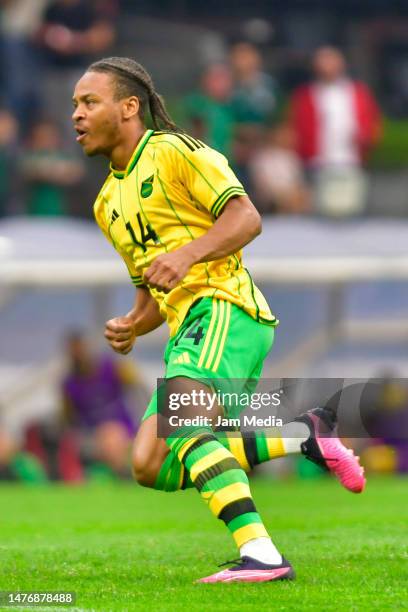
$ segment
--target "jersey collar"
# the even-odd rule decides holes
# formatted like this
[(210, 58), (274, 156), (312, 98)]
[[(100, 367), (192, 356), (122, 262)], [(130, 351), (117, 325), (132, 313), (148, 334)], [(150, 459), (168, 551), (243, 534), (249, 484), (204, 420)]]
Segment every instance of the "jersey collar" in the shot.
[(112, 173), (115, 178), (122, 179), (128, 176), (132, 171), (136, 165), (144, 149), (144, 148), (152, 134), (153, 134), (154, 130), (148, 128), (140, 140), (128, 163), (127, 167), (124, 171), (120, 171), (115, 169), (110, 164), (110, 169)]

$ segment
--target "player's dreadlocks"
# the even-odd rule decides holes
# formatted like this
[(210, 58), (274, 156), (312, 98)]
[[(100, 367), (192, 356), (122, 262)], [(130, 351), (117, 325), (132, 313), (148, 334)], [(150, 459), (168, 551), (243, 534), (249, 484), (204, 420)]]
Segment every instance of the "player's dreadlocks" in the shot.
[(116, 83), (116, 91), (115, 98), (118, 100), (135, 95), (140, 100), (140, 110), (139, 115), (142, 120), (144, 119), (147, 107), (149, 108), (154, 128), (173, 131), (177, 131), (177, 127), (167, 112), (163, 101), (161, 97), (156, 91), (151, 77), (147, 71), (138, 63), (132, 59), (121, 57), (110, 57), (95, 62), (89, 66), (87, 72), (99, 72), (108, 73), (114, 75)]

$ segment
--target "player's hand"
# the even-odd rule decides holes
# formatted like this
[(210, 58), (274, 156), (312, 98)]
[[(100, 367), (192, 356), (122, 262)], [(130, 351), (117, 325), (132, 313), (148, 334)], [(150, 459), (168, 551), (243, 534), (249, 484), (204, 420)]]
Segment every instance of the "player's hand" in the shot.
[(111, 319), (106, 322), (104, 335), (112, 349), (116, 352), (124, 355), (129, 353), (132, 349), (135, 342), (136, 336), (133, 319), (128, 316), (124, 316)]
[(146, 271), (143, 277), (145, 283), (151, 288), (167, 293), (180, 283), (186, 275), (194, 262), (192, 256), (186, 251), (181, 248), (170, 253), (163, 254), (157, 257)]

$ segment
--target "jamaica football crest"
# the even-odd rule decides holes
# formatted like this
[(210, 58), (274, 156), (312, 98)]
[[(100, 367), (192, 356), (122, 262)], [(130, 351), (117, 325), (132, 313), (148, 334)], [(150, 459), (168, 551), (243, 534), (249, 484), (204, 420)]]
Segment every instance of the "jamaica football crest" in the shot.
[(154, 175), (151, 175), (151, 176), (143, 181), (141, 187), (141, 196), (142, 198), (146, 198), (150, 196), (152, 194), (153, 188)]

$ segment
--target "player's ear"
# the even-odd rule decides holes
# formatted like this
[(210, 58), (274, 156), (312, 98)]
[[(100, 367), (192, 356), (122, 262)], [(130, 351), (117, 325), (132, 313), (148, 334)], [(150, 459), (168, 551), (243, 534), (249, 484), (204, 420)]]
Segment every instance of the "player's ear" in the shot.
[(123, 117), (126, 121), (139, 113), (140, 105), (139, 99), (135, 96), (131, 96), (123, 101), (122, 110)]

